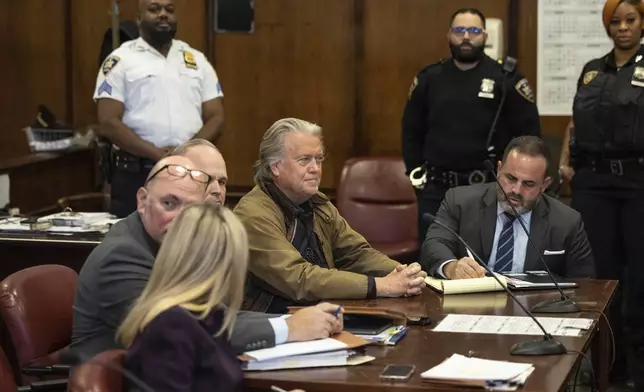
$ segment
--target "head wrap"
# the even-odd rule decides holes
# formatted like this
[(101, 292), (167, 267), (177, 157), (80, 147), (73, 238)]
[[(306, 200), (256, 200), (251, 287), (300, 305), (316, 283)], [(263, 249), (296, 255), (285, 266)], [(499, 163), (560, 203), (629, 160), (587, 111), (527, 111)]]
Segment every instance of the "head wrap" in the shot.
[[(606, 31), (610, 36), (610, 22), (614, 15), (617, 8), (625, 0), (607, 0), (603, 8), (602, 17), (603, 23)], [(644, 16), (644, 3), (640, 0), (636, 6), (640, 14)]]

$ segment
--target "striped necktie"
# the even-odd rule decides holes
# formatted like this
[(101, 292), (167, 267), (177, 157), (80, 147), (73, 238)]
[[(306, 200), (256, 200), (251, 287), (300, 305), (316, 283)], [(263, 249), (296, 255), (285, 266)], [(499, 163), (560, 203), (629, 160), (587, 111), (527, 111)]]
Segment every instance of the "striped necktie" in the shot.
[(513, 254), (514, 242), (513, 223), (516, 218), (511, 213), (503, 212), (506, 220), (498, 240), (496, 256), (496, 262), (494, 268), (495, 272), (503, 273), (512, 271)]

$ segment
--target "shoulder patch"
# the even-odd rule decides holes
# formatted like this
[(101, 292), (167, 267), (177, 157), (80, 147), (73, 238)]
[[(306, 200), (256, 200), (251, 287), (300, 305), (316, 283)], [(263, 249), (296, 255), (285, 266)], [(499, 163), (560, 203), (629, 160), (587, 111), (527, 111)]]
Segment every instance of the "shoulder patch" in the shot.
[(416, 87), (417, 87), (418, 83), (418, 77), (414, 77), (414, 78), (411, 85), (409, 89), (408, 95), (408, 99), (411, 99), (412, 94)]
[(522, 78), (522, 79), (518, 81), (515, 85), (515, 88), (517, 92), (527, 100), (532, 103), (535, 103), (535, 99), (534, 94), (526, 78)]
[(586, 72), (583, 77), (583, 84), (587, 84), (589, 83), (597, 76), (598, 72), (599, 71), (588, 71), (590, 72)]
[(103, 63), (102, 68), (103, 75), (105, 76), (117, 65), (121, 58), (115, 55), (111, 55), (107, 57)]

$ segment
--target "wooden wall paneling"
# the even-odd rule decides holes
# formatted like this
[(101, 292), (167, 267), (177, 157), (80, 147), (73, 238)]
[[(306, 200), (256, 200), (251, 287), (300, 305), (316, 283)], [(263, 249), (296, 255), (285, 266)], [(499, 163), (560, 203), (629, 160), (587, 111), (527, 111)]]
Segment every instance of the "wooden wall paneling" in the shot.
[(401, 155), (400, 133), (402, 115), (409, 88), (414, 77), (422, 67), (450, 56), (446, 35), (448, 31), (450, 18), (457, 9), (464, 7), (474, 7), (480, 9), (487, 18), (500, 18), (507, 21), (508, 0), (456, 0), (448, 1), (404, 0), (391, 1), (387, 0), (367, 0), (364, 6), (364, 54), (362, 74), (364, 90), (361, 128), (356, 136), (356, 144), (366, 146), (365, 155)]
[(68, 121), (71, 117), (66, 104), (67, 97), (65, 49), (65, 27), (67, 8), (67, 0), (23, 0), (19, 1), (1, 1), (0, 12), (2, 23), (0, 40), (2, 41), (2, 73), (3, 90), (7, 92), (0, 99), (0, 158), (6, 158), (19, 156), (29, 153), (28, 145), (24, 133), (20, 130), (34, 121), (38, 104), (43, 104), (50, 108), (60, 120)]
[(314, 122), (323, 127), (328, 155), (322, 182), (322, 188), (331, 188), (336, 186), (344, 162), (352, 155), (354, 140), (355, 93), (354, 88), (354, 0), (257, 0), (255, 4), (255, 32), (251, 34), (237, 33), (217, 34), (215, 38), (216, 66), (225, 94), (226, 128), (219, 145), (227, 162), (229, 176), (233, 185), (252, 185), (252, 166), (258, 156), (258, 148), (262, 135), (274, 121), (284, 117), (297, 117)]
[(72, 0), (71, 18), (72, 28), (72, 42), (73, 50), (72, 55), (73, 61), (72, 65), (73, 73), (72, 87), (74, 91), (73, 98), (74, 117), (77, 126), (85, 126), (96, 123), (96, 109), (92, 98), (95, 86), (99, 66), (98, 62), (101, 43), (106, 30), (111, 26), (110, 13), (111, 0), (94, 0), (90, 2), (83, 0)]

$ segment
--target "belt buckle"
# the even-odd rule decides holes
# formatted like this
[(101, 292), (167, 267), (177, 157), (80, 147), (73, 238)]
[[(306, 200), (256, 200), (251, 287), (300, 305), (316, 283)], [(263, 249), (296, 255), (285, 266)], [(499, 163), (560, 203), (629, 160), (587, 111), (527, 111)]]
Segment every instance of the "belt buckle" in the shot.
[(482, 170), (474, 170), (469, 174), (468, 179), (469, 184), (471, 185), (484, 183), (486, 179), (486, 177)]
[(621, 160), (610, 160), (610, 167), (612, 174), (619, 176), (621, 176), (624, 174), (623, 169), (623, 165)]

